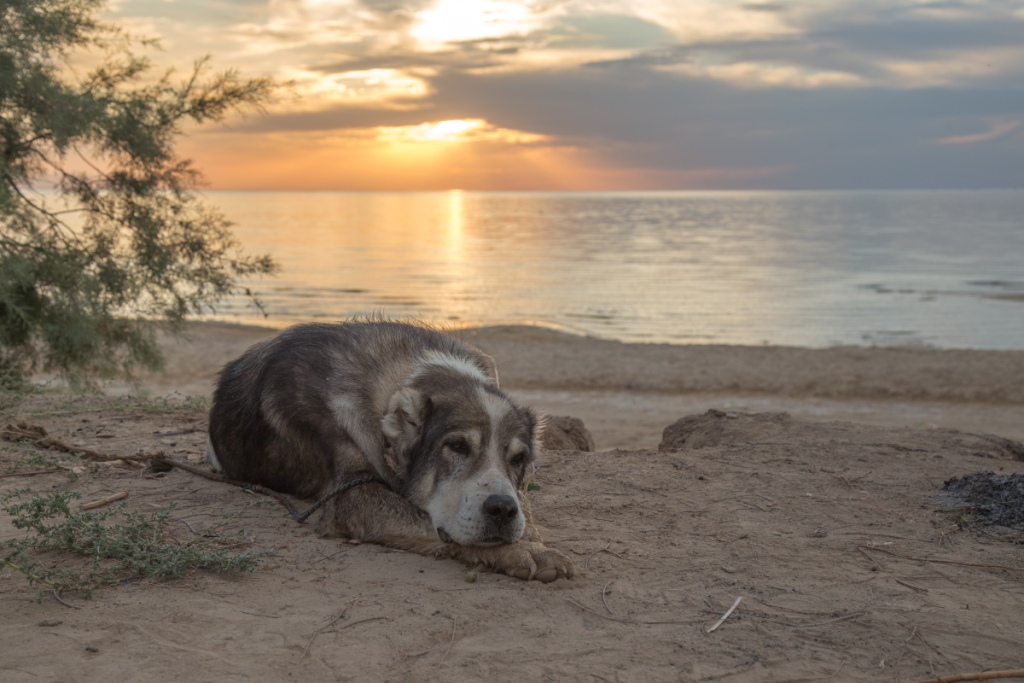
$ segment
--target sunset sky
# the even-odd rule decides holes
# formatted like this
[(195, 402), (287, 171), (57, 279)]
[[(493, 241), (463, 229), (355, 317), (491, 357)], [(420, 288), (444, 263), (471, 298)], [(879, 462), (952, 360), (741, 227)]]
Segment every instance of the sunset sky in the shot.
[(268, 75), (294, 83), (262, 114), (190, 131), (180, 150), (203, 170), (211, 187), (247, 189), (541, 190), (666, 189), (807, 189), (1024, 187), (1024, 2), (1013, 0), (834, 0), (769, 2), (714, 0), (116, 0), (109, 13), (115, 21), (138, 33), (161, 37), (163, 49), (154, 59), (186, 70), (194, 57), (210, 54), (217, 69), (236, 67), (245, 75)]

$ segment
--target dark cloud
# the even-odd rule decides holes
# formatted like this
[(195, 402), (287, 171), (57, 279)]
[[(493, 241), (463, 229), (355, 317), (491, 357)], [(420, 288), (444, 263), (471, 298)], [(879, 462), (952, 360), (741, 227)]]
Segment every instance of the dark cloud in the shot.
[(412, 13), (433, 4), (433, 0), (359, 0), (360, 5), (376, 13), (383, 14), (392, 14), (397, 12)]
[(748, 3), (741, 6), (741, 9), (748, 11), (755, 12), (776, 13), (785, 11), (786, 5), (779, 3), (762, 2), (758, 3)]
[[(645, 66), (651, 67), (700, 62), (723, 64), (764, 64), (793, 66), (812, 72), (839, 72), (873, 81), (888, 78), (887, 61), (926, 61), (961, 55), (966, 51), (1003, 48), (1020, 48), (1024, 43), (1024, 16), (1003, 5), (977, 10), (969, 17), (930, 14), (936, 9), (962, 10), (966, 7), (956, 2), (921, 6), (882, 8), (869, 13), (853, 13), (843, 7), (825, 9), (797, 20), (797, 35), (759, 39), (695, 41), (638, 52), (630, 57), (592, 62), (592, 67)], [(1007, 84), (1011, 87), (1024, 87), (1023, 78)], [(981, 84), (992, 84), (992, 77), (978, 76)], [(1018, 76), (1024, 76), (1022, 64)], [(775, 11), (785, 11), (781, 5)]]
[(560, 48), (572, 48), (645, 49), (654, 46), (671, 44), (677, 41), (673, 34), (658, 24), (633, 16), (614, 14), (595, 14), (591, 15), (570, 15), (560, 18), (549, 28), (534, 33), (533, 37), (546, 43), (547, 47)]
[[(549, 136), (556, 144), (591, 150), (608, 167), (655, 170), (667, 174), (705, 169), (779, 169), (773, 173), (721, 182), (736, 188), (871, 188), (1024, 187), (1024, 124), (994, 139), (943, 145), (944, 138), (982, 134), (1003, 122), (1024, 121), (1024, 64), (934, 86), (948, 75), (940, 71), (919, 84), (893, 76), (887, 62), (916, 63), (927, 71), (929, 61), (989, 48), (1020, 48), (1024, 19), (1004, 4), (979, 5), (950, 2), (908, 7), (837, 5), (802, 15), (782, 4), (760, 3), (745, 6), (748, 11), (777, 13), (799, 29), (798, 35), (753, 39), (671, 43), (669, 34), (653, 23), (614, 16), (568, 17), (530, 35), (462, 42), (428, 53), (409, 48), (378, 51), (371, 44), (315, 66), (324, 73), (381, 68), (429, 70), (430, 95), (375, 107), (338, 107), (330, 111), (269, 116), (235, 128), (239, 131), (310, 131), (410, 125), (453, 118), (482, 118), (496, 126)], [(754, 88), (672, 72), (665, 66), (706, 64), (792, 67), (805, 73), (840, 72), (860, 77), (860, 87), (797, 87), (763, 83)], [(539, 48), (611, 47), (634, 51), (630, 57), (579, 66), (530, 71), (480, 71), (504, 63), (507, 56)], [(383, 1), (366, 2), (382, 13), (403, 11), (409, 4)]]

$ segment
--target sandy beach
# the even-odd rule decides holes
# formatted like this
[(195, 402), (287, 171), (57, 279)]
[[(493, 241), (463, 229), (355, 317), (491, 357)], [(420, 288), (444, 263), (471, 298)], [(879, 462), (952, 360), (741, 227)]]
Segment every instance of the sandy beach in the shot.
[[(786, 411), (798, 418), (818, 421), (839, 420), (884, 426), (941, 427), (996, 434), (1024, 440), (1024, 352), (844, 347), (824, 349), (730, 346), (684, 346), (661, 344), (628, 344), (573, 335), (540, 327), (508, 326), (460, 330), (455, 333), (497, 359), (502, 387), (527, 404), (550, 414), (571, 415), (584, 419), (599, 449), (657, 447), (663, 429), (680, 416), (713, 408), (753, 412)], [(219, 323), (193, 325), (187, 338), (166, 340), (167, 364), (165, 373), (143, 376), (138, 387), (119, 382), (108, 387), (112, 393), (134, 393), (140, 388), (154, 397), (172, 394), (209, 395), (218, 370), (252, 344), (275, 333), (274, 329)]]
[[(0, 573), (0, 677), (4, 680), (404, 680), (703, 681), (924, 680), (932, 677), (1020, 667), (1019, 633), (1024, 632), (1022, 532), (977, 525), (968, 510), (939, 501), (944, 481), (973, 472), (1024, 473), (1024, 353), (916, 349), (629, 345), (529, 327), (493, 327), (457, 332), (496, 359), (503, 388), (542, 411), (581, 418), (594, 437), (595, 452), (548, 451), (543, 455), (532, 505), (547, 541), (575, 559), (580, 573), (572, 580), (543, 585), (485, 573), (467, 584), (465, 566), (376, 547), (324, 540), (291, 520), (275, 502), (176, 469), (161, 476), (124, 464), (84, 467), (72, 483), (65, 472), (0, 479), (0, 493), (28, 485), (38, 491), (73, 489), (92, 500), (123, 489), (130, 509), (151, 510), (174, 504), (175, 540), (189, 544), (194, 530), (217, 529), (247, 547), (275, 549), (255, 573), (241, 576), (198, 573), (180, 582), (128, 581), (73, 600), (81, 609), (66, 608), (7, 568)], [(147, 400), (41, 394), (27, 399), (3, 416), (39, 424), (56, 438), (114, 456), (159, 452), (201, 464), (206, 420), (200, 403), (180, 399), (208, 395), (219, 366), (274, 330), (207, 322), (193, 327), (188, 340), (167, 341), (167, 373), (105, 388), (110, 395), (147, 394)], [(29, 468), (32, 445), (0, 443), (5, 471), (15, 475)], [(6, 519), (0, 521), (0, 540), (17, 536)], [(740, 597), (739, 605), (717, 628), (711, 629)]]

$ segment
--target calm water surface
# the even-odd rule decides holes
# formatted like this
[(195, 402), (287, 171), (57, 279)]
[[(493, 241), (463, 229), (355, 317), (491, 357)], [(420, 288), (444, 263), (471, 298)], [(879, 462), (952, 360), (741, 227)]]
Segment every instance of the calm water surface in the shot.
[(283, 265), (279, 276), (253, 283), (271, 317), (265, 319), (242, 298), (229, 301), (217, 319), (282, 326), (308, 320), (330, 321), (375, 312), (457, 325), (529, 322), (619, 340), (681, 343), (776, 344), (816, 347), (835, 345), (925, 345), (945, 348), (1024, 349), (1024, 191), (835, 192), (455, 193), (307, 193), (211, 192), (208, 197), (236, 223), (236, 234), (249, 252), (269, 252)]

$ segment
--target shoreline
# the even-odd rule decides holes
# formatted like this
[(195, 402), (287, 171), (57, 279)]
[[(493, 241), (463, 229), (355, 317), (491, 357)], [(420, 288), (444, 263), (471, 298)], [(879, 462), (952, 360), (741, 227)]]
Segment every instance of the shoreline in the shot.
[[(546, 328), (525, 326), (490, 326), (453, 332), (495, 358), (502, 387), (517, 399), (551, 415), (571, 415), (584, 419), (599, 448), (656, 447), (663, 429), (684, 414), (700, 413), (710, 408), (755, 412), (790, 412), (794, 417), (816, 421), (840, 420), (882, 426), (938, 427), (989, 433), (1024, 441), (1024, 351), (1000, 351), (841, 347), (822, 349), (699, 345), (631, 344), (574, 335)], [(218, 322), (192, 323), (185, 338), (165, 338), (166, 372), (141, 374), (137, 385), (116, 381), (105, 385), (107, 394), (190, 395), (210, 396), (219, 369), (254, 343), (278, 332), (273, 328)]]
[[(841, 346), (822, 348), (698, 344), (632, 343), (578, 335), (539, 326), (504, 325), (447, 330), (449, 334), (476, 346), (496, 359), (502, 386), (523, 389), (639, 391), (656, 393), (735, 392), (754, 394), (853, 399), (949, 400), (1024, 405), (1024, 351)], [(214, 321), (192, 322), (182, 337), (164, 336), (160, 342), (166, 356), (165, 372), (140, 375), (141, 386), (176, 384), (193, 389), (196, 381), (212, 380), (221, 367), (254, 343), (280, 332), (277, 328)]]

